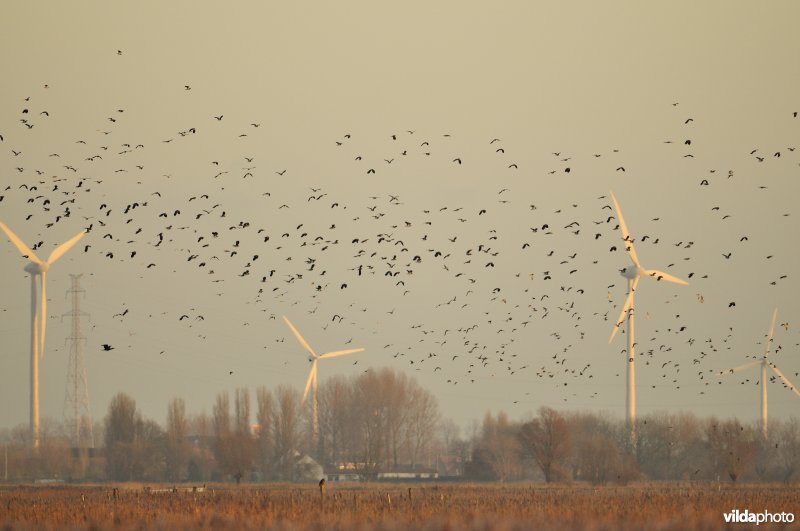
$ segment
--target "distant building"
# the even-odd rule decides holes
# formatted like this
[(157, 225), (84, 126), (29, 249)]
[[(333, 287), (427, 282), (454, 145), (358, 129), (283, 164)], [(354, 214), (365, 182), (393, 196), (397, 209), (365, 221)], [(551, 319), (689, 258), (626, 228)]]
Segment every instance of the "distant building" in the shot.
[(357, 471), (350, 469), (331, 468), (326, 471), (326, 477), (328, 482), (354, 482), (361, 481), (361, 476)]
[(429, 480), (438, 479), (439, 473), (434, 469), (413, 465), (398, 465), (398, 466), (378, 472), (377, 476), (377, 480), (402, 481)]
[(372, 478), (378, 481), (426, 481), (434, 480), (439, 478), (439, 472), (434, 469), (425, 467), (421, 465), (399, 465), (395, 467), (384, 468), (374, 473), (369, 473), (365, 472), (370, 469), (362, 463), (340, 463), (326, 469), (325, 474), (327, 481), (334, 482), (354, 482)]

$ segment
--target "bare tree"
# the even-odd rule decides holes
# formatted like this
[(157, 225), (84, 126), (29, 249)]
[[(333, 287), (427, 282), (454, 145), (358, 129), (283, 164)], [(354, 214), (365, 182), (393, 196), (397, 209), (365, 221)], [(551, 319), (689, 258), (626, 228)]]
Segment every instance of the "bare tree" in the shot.
[(214, 455), (215, 444), (213, 442), (213, 422), (206, 412), (192, 416), (188, 422), (188, 430), (193, 442), (190, 448), (190, 457), (187, 469), (187, 476), (190, 481), (197, 481), (210, 480), (214, 469), (217, 465)]
[(388, 369), (383, 369), (376, 374), (380, 387), (367, 386), (373, 391), (372, 401), (374, 407), (382, 411), (383, 432), (386, 437), (385, 447), (388, 453), (387, 460), (397, 467), (400, 457), (399, 452), (404, 441), (408, 440), (407, 430), (409, 417), (411, 413), (410, 394), (410, 384), (407, 375)]
[(128, 394), (118, 393), (111, 400), (105, 422), (105, 438), (107, 474), (110, 479), (121, 481), (133, 480), (134, 467), (134, 450), (133, 446), (136, 436), (136, 424), (142, 421), (136, 410), (136, 403)]
[(246, 388), (241, 388), (236, 390), (235, 397), (235, 422), (231, 442), (231, 451), (229, 464), (238, 485), (241, 480), (252, 467), (255, 453), (255, 446), (250, 423), (250, 406), (249, 393)]
[(222, 471), (234, 478), (238, 485), (247, 473), (251, 470), (255, 453), (255, 446), (250, 425), (250, 415), (249, 394), (246, 389), (236, 389), (234, 403), (234, 416), (231, 418), (230, 401), (227, 393), (222, 393), (218, 395), (213, 411), (214, 434), (216, 438), (215, 451), (215, 456)]
[(599, 484), (614, 480), (624, 482), (636, 476), (636, 470), (632, 455), (626, 455), (628, 442), (625, 423), (611, 420), (602, 415), (582, 412), (569, 415), (566, 419), (572, 435), (573, 452), (570, 460), (573, 472), (573, 478), (591, 481), (592, 483)]
[(594, 484), (603, 484), (613, 479), (621, 467), (620, 452), (613, 439), (605, 433), (594, 433), (582, 440), (579, 460), (582, 477), (590, 481)]
[(156, 480), (161, 478), (164, 466), (163, 447), (164, 432), (153, 420), (144, 420), (137, 411), (135, 401), (129, 396), (122, 392), (113, 397), (109, 405), (109, 411), (105, 421), (106, 458), (108, 478), (120, 481), (141, 480)]
[(709, 457), (715, 464), (719, 475), (729, 477), (734, 483), (752, 469), (755, 453), (754, 430), (741, 424), (736, 420), (732, 419), (720, 422), (713, 417), (706, 422), (705, 434), (708, 446)]
[(487, 411), (483, 424), (480, 442), (476, 446), (476, 451), (480, 453), (481, 458), (490, 468), (495, 478), (502, 482), (520, 479), (522, 475), (522, 467), (520, 459), (521, 450), (518, 433), (518, 427), (510, 423), (505, 412), (498, 412), (496, 419)]
[(65, 478), (70, 476), (72, 472), (71, 441), (68, 433), (61, 423), (52, 418), (44, 417), (41, 422), (40, 433), (41, 446), (36, 457), (32, 463), (38, 477), (57, 478)]
[(273, 473), (273, 466), (275, 454), (274, 422), (275, 412), (275, 407), (272, 393), (264, 387), (259, 387), (256, 394), (257, 402), (257, 412), (256, 417), (258, 428), (256, 439), (256, 453), (260, 469), (264, 478), (271, 478)]
[(188, 423), (185, 410), (185, 402), (180, 398), (174, 398), (169, 402), (166, 425), (166, 447), (165, 451), (166, 463), (166, 478), (170, 481), (182, 481), (186, 479), (190, 448), (187, 438), (188, 434)]
[(384, 391), (385, 379), (380, 377), (377, 373), (371, 371), (361, 375), (354, 381), (353, 398), (353, 408), (357, 422), (353, 427), (357, 432), (361, 442), (357, 460), (362, 476), (368, 479), (374, 479), (385, 462), (388, 446), (387, 441), (391, 440), (387, 427), (387, 419), (389, 406), (387, 395)]
[(800, 421), (796, 418), (791, 418), (775, 426), (776, 422), (772, 424), (770, 433), (777, 433), (774, 440), (777, 457), (777, 463), (778, 479), (785, 482), (789, 482), (797, 478), (800, 471)]
[(443, 418), (438, 425), (444, 447), (444, 451), (448, 454), (454, 455), (458, 453), (462, 442), (463, 442), (460, 436), (461, 430), (459, 426), (450, 418)]
[(532, 420), (522, 425), (520, 429), (520, 440), (525, 454), (533, 458), (542, 471), (547, 483), (567, 477), (566, 470), (566, 461), (572, 452), (571, 437), (566, 420), (557, 412), (551, 408), (543, 407), (539, 411), (539, 417)]
[(440, 420), (438, 404), (434, 396), (428, 391), (418, 386), (414, 381), (408, 387), (408, 413), (406, 417), (407, 424), (406, 431), (409, 449), (409, 458), (412, 466), (420, 462), (421, 456), (430, 449), (434, 439), (435, 429)]
[(294, 480), (294, 467), (295, 453), (299, 445), (299, 423), (300, 395), (298, 391), (293, 388), (285, 386), (279, 386), (276, 391), (276, 396), (278, 408), (273, 418), (273, 431), (275, 439), (275, 453), (276, 461), (279, 465), (278, 472), (280, 480)]
[(340, 463), (344, 461), (352, 461), (354, 457), (355, 437), (353, 402), (353, 387), (348, 380), (340, 376), (327, 379), (319, 388), (319, 418), (320, 438), (319, 459), (324, 463)]
[(231, 447), (233, 433), (230, 409), (230, 400), (227, 392), (218, 393), (212, 412), (213, 429), (215, 441), (213, 449), (216, 462), (224, 474), (233, 474), (231, 463), (231, 454), (233, 450)]
[(164, 454), (165, 440), (165, 432), (158, 423), (150, 419), (144, 419), (140, 417), (136, 431), (136, 437), (134, 443), (134, 470), (133, 479), (143, 481), (160, 481), (164, 478), (165, 460)]

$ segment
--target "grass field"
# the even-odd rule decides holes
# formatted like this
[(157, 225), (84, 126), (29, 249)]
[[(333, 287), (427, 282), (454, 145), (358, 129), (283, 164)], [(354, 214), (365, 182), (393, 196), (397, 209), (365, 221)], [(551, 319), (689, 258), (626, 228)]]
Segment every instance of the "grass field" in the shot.
[[(254, 486), (213, 485), (194, 493), (183, 486), (174, 493), (160, 484), (149, 491), (143, 486), (121, 485), (115, 489), (109, 486), (0, 487), (0, 530), (73, 529), (331, 529), (515, 530), (519, 529), (668, 530), (745, 529), (749, 524), (726, 524), (722, 514), (735, 509), (772, 513), (789, 512), (800, 517), (800, 489), (786, 485), (649, 484), (620, 487), (561, 486), (547, 487), (538, 484), (490, 485), (329, 484), (323, 498), (317, 486), (270, 484)], [(800, 528), (800, 524), (759, 524), (758, 529)]]

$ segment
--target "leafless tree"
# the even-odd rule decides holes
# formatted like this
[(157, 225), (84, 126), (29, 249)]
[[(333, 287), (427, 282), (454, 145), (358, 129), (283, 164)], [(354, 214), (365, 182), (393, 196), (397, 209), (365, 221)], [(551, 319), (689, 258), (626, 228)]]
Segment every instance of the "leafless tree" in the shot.
[(136, 409), (136, 403), (130, 396), (120, 392), (112, 398), (105, 421), (105, 438), (107, 473), (110, 479), (121, 481), (133, 480), (134, 465), (134, 450), (133, 446), (136, 436), (136, 425), (142, 420)]
[(611, 481), (625, 483), (640, 476), (635, 458), (630, 452), (626, 424), (620, 420), (613, 420), (602, 414), (581, 412), (565, 415), (573, 443), (573, 451), (570, 460), (573, 478), (599, 484)]
[(771, 433), (776, 433), (774, 439), (774, 443), (776, 451), (777, 477), (780, 481), (789, 482), (797, 479), (800, 474), (800, 421), (796, 418), (792, 418), (780, 423), (773, 422)]
[(180, 398), (174, 398), (169, 402), (167, 417), (165, 459), (166, 457), (166, 478), (170, 481), (176, 482), (185, 480), (187, 475), (187, 467), (190, 455), (190, 449), (188, 439), (188, 423), (185, 410), (185, 402)]
[(322, 463), (338, 463), (355, 460), (355, 433), (356, 429), (353, 406), (353, 387), (348, 379), (340, 376), (328, 379), (319, 387), (319, 413), (320, 445), (318, 457)]
[(252, 433), (250, 421), (250, 406), (249, 393), (246, 388), (236, 389), (235, 398), (235, 410), (234, 427), (230, 443), (231, 449), (229, 466), (237, 483), (252, 469), (255, 453), (255, 442)]
[(235, 416), (231, 417), (229, 396), (226, 392), (218, 395), (213, 411), (214, 432), (216, 440), (214, 453), (221, 470), (235, 479), (238, 485), (241, 481), (252, 468), (255, 450), (255, 446), (250, 427), (250, 417), (249, 394), (246, 389), (237, 389), (235, 394), (234, 411)]
[(404, 442), (408, 440), (408, 421), (411, 414), (411, 393), (409, 379), (405, 374), (388, 369), (383, 369), (375, 375), (380, 385), (376, 387), (365, 386), (365, 389), (373, 389), (372, 404), (375, 409), (382, 412), (381, 419), (383, 426), (382, 430), (386, 437), (385, 447), (388, 454), (384, 460), (396, 467), (400, 460), (400, 452)]
[(521, 450), (518, 433), (518, 427), (510, 422), (505, 412), (498, 412), (496, 419), (487, 411), (482, 427), (481, 440), (477, 447), (481, 453), (484, 461), (488, 464), (496, 479), (503, 482), (519, 479), (522, 477), (522, 465), (520, 460)]
[(416, 382), (412, 382), (407, 391), (409, 395), (408, 404), (407, 426), (405, 430), (407, 437), (409, 449), (409, 460), (411, 465), (415, 465), (420, 462), (421, 457), (430, 449), (434, 440), (435, 430), (440, 421), (440, 417), (437, 400), (429, 391), (420, 387)]
[(151, 420), (144, 420), (137, 411), (135, 401), (129, 396), (120, 392), (112, 398), (105, 424), (106, 459), (108, 478), (120, 481), (141, 480), (156, 480), (162, 477), (164, 466), (163, 448), (164, 444), (164, 434), (159, 425)]
[(259, 387), (256, 394), (257, 404), (257, 411), (256, 418), (258, 426), (258, 430), (256, 436), (256, 453), (259, 467), (264, 478), (268, 479), (272, 479), (275, 453), (274, 418), (276, 414), (274, 400), (271, 391), (264, 387)]
[(381, 378), (374, 370), (359, 376), (354, 382), (353, 397), (354, 417), (356, 421), (353, 426), (361, 442), (356, 461), (359, 465), (360, 472), (366, 479), (373, 479), (384, 464), (391, 435), (387, 434), (387, 418), (390, 408), (388, 393), (384, 392), (385, 378)]
[(188, 422), (188, 429), (193, 442), (190, 449), (190, 459), (187, 468), (187, 476), (190, 481), (205, 481), (210, 480), (217, 465), (214, 455), (214, 450), (215, 446), (212, 442), (213, 438), (213, 422), (207, 413), (205, 412), (192, 416)]
[(717, 473), (723, 477), (729, 477), (731, 481), (735, 482), (753, 468), (755, 453), (754, 433), (757, 431), (743, 425), (734, 419), (719, 421), (713, 417), (706, 422), (705, 435), (708, 446), (709, 458), (715, 464)]
[(542, 471), (547, 483), (568, 477), (566, 466), (567, 459), (572, 453), (571, 434), (568, 428), (566, 420), (557, 412), (551, 408), (543, 407), (539, 411), (539, 416), (522, 425), (520, 429), (520, 441), (525, 454), (532, 457)]
[(279, 386), (276, 391), (277, 411), (273, 418), (273, 430), (275, 441), (275, 460), (279, 465), (277, 472), (280, 480), (294, 480), (294, 459), (300, 440), (300, 428), (299, 424), (300, 418), (300, 393), (293, 388), (285, 386)]

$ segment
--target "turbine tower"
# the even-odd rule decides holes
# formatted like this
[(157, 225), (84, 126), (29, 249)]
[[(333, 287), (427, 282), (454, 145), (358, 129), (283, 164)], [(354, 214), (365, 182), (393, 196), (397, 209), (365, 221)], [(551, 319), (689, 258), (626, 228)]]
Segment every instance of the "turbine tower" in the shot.
[[(30, 430), (31, 444), (34, 449), (38, 449), (40, 443), (39, 430), (39, 362), (44, 350), (47, 312), (46, 314), (46, 274), (50, 267), (86, 234), (82, 231), (69, 240), (63, 243), (54, 249), (46, 261), (40, 260), (32, 250), (6, 226), (0, 221), (0, 228), (17, 248), (23, 256), (30, 261), (24, 268), (31, 276), (31, 358), (30, 421)], [(41, 288), (41, 295), (37, 291), (37, 277)]]
[(800, 397), (800, 392), (774, 364), (767, 361), (767, 357), (771, 349), (776, 321), (777, 315), (777, 307), (773, 314), (772, 320), (768, 334), (765, 350), (761, 359), (752, 361), (726, 371), (721, 371), (720, 376), (737, 372), (759, 364), (761, 365), (761, 377), (760, 381), (761, 387), (761, 425), (763, 438), (767, 441), (768, 431), (768, 414), (767, 391), (767, 367), (773, 370), (786, 386)]
[(658, 270), (650, 270), (642, 268), (633, 245), (633, 242), (614, 194), (611, 191), (611, 196), (617, 215), (619, 226), (626, 249), (632, 261), (632, 265), (626, 267), (620, 271), (621, 275), (627, 279), (628, 285), (628, 294), (617, 321), (612, 330), (609, 340), (609, 345), (614, 338), (619, 328), (627, 317), (627, 353), (628, 357), (627, 368), (626, 417), (630, 432), (630, 440), (632, 447), (636, 446), (636, 432), (635, 428), (636, 416), (635, 389), (635, 352), (634, 329), (634, 297), (639, 281), (643, 277), (652, 277), (658, 281), (662, 280), (688, 286), (688, 282)]
[(72, 286), (66, 293), (72, 295), (72, 311), (62, 314), (62, 319), (67, 316), (72, 317), (71, 336), (66, 340), (70, 342), (70, 349), (63, 416), (71, 436), (73, 448), (94, 448), (92, 419), (89, 407), (88, 378), (87, 378), (82, 346), (86, 340), (81, 331), (81, 317), (88, 317), (87, 313), (80, 310), (80, 304), (79, 294), (85, 294), (85, 290), (80, 287), (81, 274), (70, 274)]
[(308, 360), (311, 362), (311, 367), (303, 395), (302, 404), (304, 404), (310, 389), (313, 385), (312, 404), (312, 429), (314, 441), (318, 441), (318, 412), (317, 389), (317, 364), (319, 360), (352, 354), (364, 351), (364, 348), (351, 349), (328, 352), (320, 355), (317, 355), (289, 320), (284, 316), (284, 320), (294, 334), (298, 341), (309, 354)]

